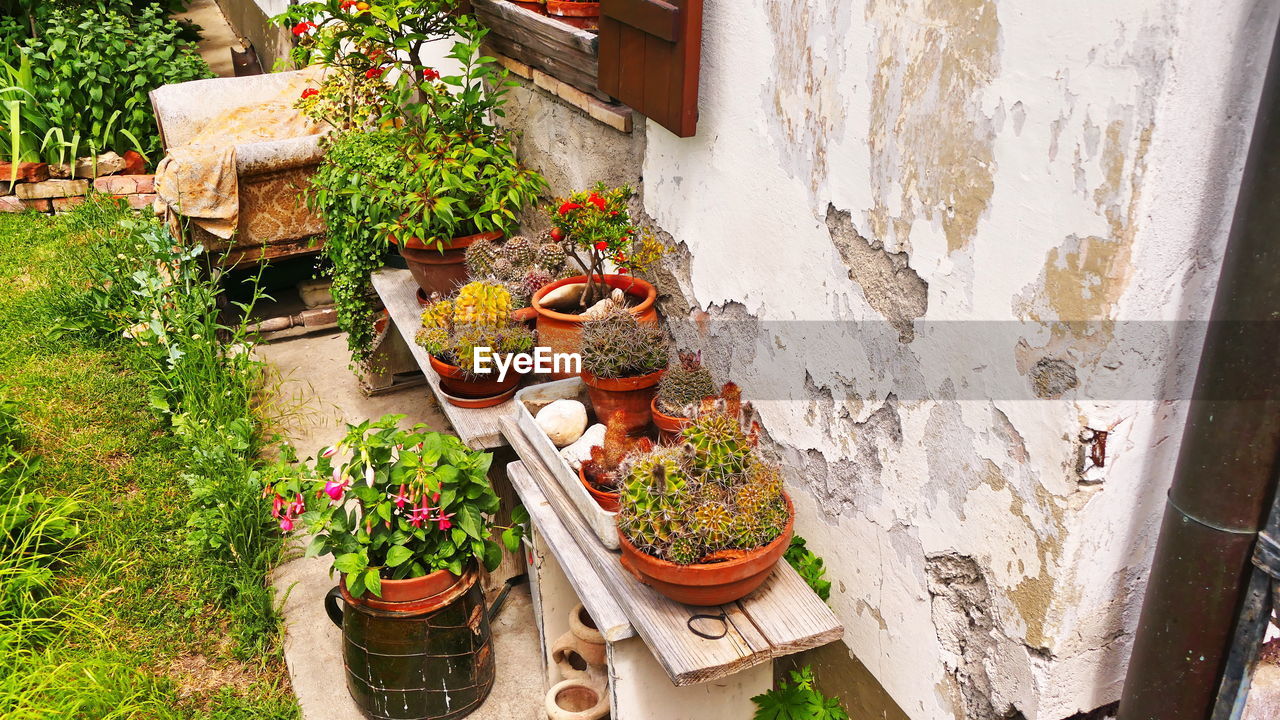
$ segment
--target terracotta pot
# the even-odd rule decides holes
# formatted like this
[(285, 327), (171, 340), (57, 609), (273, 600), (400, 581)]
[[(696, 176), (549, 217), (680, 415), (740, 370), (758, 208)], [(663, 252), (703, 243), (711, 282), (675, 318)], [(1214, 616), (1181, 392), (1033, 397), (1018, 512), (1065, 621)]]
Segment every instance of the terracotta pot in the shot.
[(600, 16), (600, 2), (575, 2), (563, 0), (546, 0), (546, 12), (550, 15), (564, 17), (592, 18)]
[(340, 581), (344, 601), (353, 604), (363, 605), (376, 610), (399, 611), (409, 608), (416, 612), (425, 612), (435, 609), (449, 599), (450, 591), (456, 587), (462, 578), (446, 570), (437, 570), (421, 577), (399, 580), (382, 579), (380, 588), (381, 596), (376, 596), (369, 592), (364, 593), (361, 598), (354, 598), (347, 592), (344, 573)]
[(597, 418), (606, 423), (617, 413), (621, 413), (629, 434), (638, 435), (646, 429), (651, 419), (651, 408), (663, 370), (636, 377), (610, 379), (600, 378), (584, 370), (581, 374)]
[(512, 4), (540, 15), (545, 15), (545, 7), (543, 3), (539, 2), (527, 2), (520, 0), (510, 0)]
[(618, 512), (619, 508), (619, 492), (606, 492), (599, 490), (586, 478), (585, 473), (581, 465), (579, 465), (578, 472), (581, 482), (601, 508), (608, 512)]
[[(547, 347), (554, 353), (579, 353), (581, 345), (581, 330), (585, 319), (578, 315), (566, 314), (542, 307), (540, 301), (545, 294), (563, 285), (586, 282), (586, 275), (581, 275), (555, 281), (537, 291), (531, 299), (531, 305), (538, 314), (537, 327), (539, 345)], [(626, 275), (609, 274), (601, 277), (604, 283), (613, 288), (619, 288), (641, 301), (629, 309), (640, 322), (657, 323), (658, 317), (654, 304), (657, 294), (655, 288), (646, 281)], [(553, 373), (552, 378), (559, 379), (573, 377), (574, 373)]]
[(468, 275), (465, 263), (465, 249), (479, 239), (496, 240), (502, 238), (502, 233), (497, 231), (454, 238), (440, 251), (433, 245), (428, 245), (418, 238), (410, 238), (402, 242), (392, 237), (415, 280), (428, 298), (435, 291), (445, 296), (467, 281)]
[(544, 709), (549, 720), (600, 720), (610, 713), (610, 703), (608, 694), (600, 684), (579, 678), (562, 680), (550, 688), (544, 700)]
[(722, 553), (733, 557), (720, 562), (681, 565), (652, 556), (639, 550), (619, 531), (622, 565), (637, 579), (670, 599), (687, 605), (702, 606), (722, 605), (742, 598), (758, 588), (769, 576), (789, 545), (794, 529), (794, 507), (789, 498), (784, 494), (789, 510), (788, 522), (782, 533), (770, 543), (754, 550)]
[(684, 428), (692, 422), (690, 418), (668, 415), (658, 410), (656, 393), (649, 405), (653, 423), (659, 430), (660, 442), (669, 444), (677, 441)]
[[(440, 385), (450, 403), (462, 407), (487, 407), (499, 404), (517, 388), (525, 375), (509, 370), (504, 380), (498, 381), (496, 371), (485, 377), (468, 376), (462, 369), (444, 362), (433, 356), (429, 356), (431, 367), (440, 377)], [(455, 401), (455, 398), (466, 403)]]

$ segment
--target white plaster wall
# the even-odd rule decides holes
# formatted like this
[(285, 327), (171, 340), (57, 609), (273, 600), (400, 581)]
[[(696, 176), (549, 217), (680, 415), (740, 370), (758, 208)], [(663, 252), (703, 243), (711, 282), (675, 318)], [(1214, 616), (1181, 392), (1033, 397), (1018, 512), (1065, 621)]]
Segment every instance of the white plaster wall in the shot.
[[(1193, 373), (1200, 336), (1195, 326), (1127, 321), (1206, 318), (1277, 10), (1272, 3), (1168, 1), (999, 2), (995, 0), (711, 0), (706, 2), (698, 134), (683, 140), (650, 123), (644, 165), (644, 210), (687, 251), (675, 272), (698, 317), (749, 319), (754, 335), (739, 330), (724, 367), (757, 403), (770, 442), (790, 461), (802, 533), (827, 560), (848, 645), (912, 718), (992, 717), (1016, 708), (1030, 718), (1060, 718), (1116, 700), (1182, 424), (1181, 402)], [(1080, 387), (1048, 400), (1033, 393), (1034, 365), (1046, 357), (1074, 368)], [(1078, 472), (1081, 430), (1113, 426), (1106, 468)], [(864, 259), (888, 251), (910, 264), (900, 277), (867, 276)], [(937, 321), (1005, 321), (999, 343), (965, 342), (975, 326)], [(867, 320), (841, 330), (791, 320)], [(1061, 320), (1114, 320), (1081, 332)], [(1116, 392), (1135, 377), (1150, 378), (1151, 389)], [(900, 333), (928, 300), (908, 342)], [(852, 262), (842, 256), (839, 241), (862, 249)]]

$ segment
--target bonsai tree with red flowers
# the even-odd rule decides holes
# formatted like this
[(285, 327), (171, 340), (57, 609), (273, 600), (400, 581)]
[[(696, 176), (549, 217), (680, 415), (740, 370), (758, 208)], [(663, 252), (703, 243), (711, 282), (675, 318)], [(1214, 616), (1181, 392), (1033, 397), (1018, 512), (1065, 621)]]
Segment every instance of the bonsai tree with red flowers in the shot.
[(645, 271), (663, 255), (663, 247), (649, 234), (640, 234), (630, 215), (627, 204), (634, 193), (630, 185), (609, 189), (601, 182), (592, 189), (574, 193), (567, 198), (558, 199), (550, 214), (552, 239), (564, 243), (567, 254), (583, 271), (588, 280), (578, 304), (583, 308), (589, 307), (607, 294), (607, 285), (602, 281), (608, 265), (612, 265), (618, 274), (632, 274)]
[[(499, 500), (486, 477), (493, 455), (470, 450), (456, 437), (429, 431), (423, 424), (404, 431), (397, 426), (403, 415), (390, 415), (348, 426), (348, 433), (339, 443), (322, 451), (314, 466), (270, 484), (263, 493), (271, 499), (273, 515), (284, 532), (301, 530), (314, 535), (305, 556), (334, 555), (333, 567), (344, 575), (348, 593), (358, 598), (367, 591), (381, 598), (383, 581), (417, 578), (442, 569), (460, 576), (472, 561), (494, 570), (501, 558), (500, 549), (490, 537), (495, 527), (488, 518), (498, 510)], [(523, 534), (518, 524), (503, 531), (503, 543), (514, 550)]]

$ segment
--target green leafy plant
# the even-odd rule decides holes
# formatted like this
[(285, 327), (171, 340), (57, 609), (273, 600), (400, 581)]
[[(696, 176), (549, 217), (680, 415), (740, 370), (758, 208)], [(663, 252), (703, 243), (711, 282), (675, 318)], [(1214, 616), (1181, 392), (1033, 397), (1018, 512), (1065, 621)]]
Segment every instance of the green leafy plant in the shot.
[(831, 582), (825, 579), (826, 572), (823, 559), (819, 557), (806, 547), (806, 540), (802, 537), (794, 535), (784, 557), (789, 563), (823, 601), (828, 601), (830, 596)]
[(777, 688), (751, 698), (758, 708), (752, 720), (848, 720), (849, 716), (840, 703), (838, 699), (825, 697), (815, 686), (815, 681), (811, 668), (807, 666), (799, 670), (793, 670), (790, 674), (790, 681), (782, 681)]
[(680, 564), (709, 562), (734, 556), (738, 551), (756, 549), (774, 540), (785, 530), (791, 511), (784, 495), (779, 468), (761, 456), (757, 448), (758, 431), (753, 423), (748, 430), (745, 421), (748, 411), (733, 386), (723, 398), (708, 404), (681, 434), (682, 444), (629, 455), (617, 472), (621, 480), (618, 528), (640, 551)]
[(613, 304), (599, 316), (584, 323), (581, 340), (582, 369), (600, 378), (614, 378), (637, 377), (662, 370), (668, 364), (668, 345), (664, 331), (655, 323), (640, 323), (633, 314), (624, 308)]
[[(500, 561), (500, 547), (490, 538), (494, 527), (486, 517), (498, 510), (499, 501), (486, 477), (493, 455), (469, 450), (458, 438), (431, 431), (423, 424), (404, 431), (396, 426), (403, 415), (390, 415), (348, 426), (347, 435), (334, 446), (323, 451), (311, 471), (303, 471), (270, 484), (265, 493), (272, 500), (272, 511), (283, 531), (303, 530), (316, 535), (306, 549), (306, 556), (334, 555), (333, 568), (344, 574), (348, 592), (360, 597), (367, 591), (381, 597), (382, 580), (416, 578), (441, 569), (460, 575), (473, 559), (492, 571)], [(354, 499), (354, 506), (348, 508), (347, 497)]]
[(593, 189), (574, 193), (567, 198), (557, 199), (550, 214), (552, 239), (565, 243), (569, 257), (580, 267), (587, 281), (578, 305), (585, 310), (606, 295), (607, 287), (602, 279), (610, 262), (622, 274), (644, 272), (664, 254), (664, 247), (648, 234), (641, 235), (631, 219), (627, 203), (635, 192), (628, 186), (609, 189), (599, 182)]
[(474, 349), (486, 346), (494, 356), (530, 351), (535, 345), (535, 335), (524, 324), (511, 320), (511, 295), (503, 285), (490, 281), (474, 281), (460, 288), (452, 298), (446, 299), (435, 298), (422, 312), (422, 326), (415, 339), (429, 353), (438, 359), (461, 369), (469, 375), (476, 376), (497, 373), (496, 366), (487, 373), (477, 373), (474, 364)]

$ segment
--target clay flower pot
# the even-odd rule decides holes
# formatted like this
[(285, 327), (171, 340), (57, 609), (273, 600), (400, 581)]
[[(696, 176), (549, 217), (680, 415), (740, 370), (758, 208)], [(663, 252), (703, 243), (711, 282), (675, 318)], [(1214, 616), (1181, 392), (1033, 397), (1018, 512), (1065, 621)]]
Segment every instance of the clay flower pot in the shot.
[(669, 415), (663, 413), (658, 409), (656, 393), (649, 405), (653, 423), (659, 430), (660, 441), (669, 444), (675, 442), (685, 428), (693, 421), (689, 418)]
[(779, 536), (763, 547), (742, 551), (726, 551), (717, 554), (719, 561), (681, 565), (654, 557), (638, 549), (619, 531), (622, 565), (640, 581), (670, 599), (687, 605), (702, 606), (722, 605), (742, 598), (758, 588), (769, 576), (789, 545), (794, 529), (794, 508), (788, 496), (784, 494), (789, 512), (787, 525)]
[(651, 408), (663, 370), (636, 377), (616, 378), (600, 378), (584, 370), (581, 375), (597, 418), (608, 420), (617, 413), (621, 413), (629, 435), (641, 434), (647, 427), (651, 419)]
[[(531, 305), (537, 313), (537, 328), (539, 345), (547, 347), (554, 353), (580, 353), (582, 324), (587, 320), (579, 315), (563, 313), (541, 306), (541, 300), (548, 292), (565, 285), (586, 282), (585, 274), (555, 281), (538, 290), (531, 299)], [(628, 309), (640, 322), (657, 323), (658, 317), (654, 304), (657, 294), (655, 288), (647, 281), (627, 275), (609, 274), (598, 277), (610, 288), (619, 288), (640, 302)], [(573, 373), (553, 373), (552, 377), (556, 379), (571, 377)]]
[(600, 16), (600, 2), (575, 2), (567, 0), (546, 0), (546, 12), (550, 15), (562, 17), (593, 18)]
[(479, 239), (496, 240), (502, 238), (502, 233), (495, 231), (454, 238), (447, 243), (442, 251), (418, 238), (409, 238), (402, 241), (392, 236), (391, 241), (396, 243), (411, 273), (428, 298), (434, 292), (446, 295), (467, 281), (468, 273), (465, 264), (465, 250)]
[(605, 492), (598, 489), (586, 478), (585, 473), (581, 465), (579, 465), (578, 472), (581, 482), (601, 508), (608, 512), (618, 512), (619, 508), (619, 492)]
[(440, 376), (440, 385), (450, 403), (459, 407), (478, 408), (490, 407), (502, 403), (512, 394), (522, 381), (524, 374), (509, 370), (504, 380), (499, 381), (496, 371), (487, 376), (468, 375), (461, 368), (444, 362), (433, 356), (429, 356), (431, 367)]
[(552, 659), (564, 679), (587, 678), (601, 675), (606, 665), (607, 655), (605, 640), (583, 606), (579, 604), (569, 614), (569, 629), (553, 644), (551, 652)]
[(381, 598), (367, 591), (359, 598), (353, 597), (346, 591), (345, 574), (340, 581), (343, 598), (347, 603), (363, 605), (376, 610), (402, 610), (410, 606), (416, 609), (429, 609), (432, 604), (441, 604), (447, 593), (459, 583), (462, 578), (446, 570), (442, 569), (414, 578), (399, 580), (382, 579), (380, 588)]
[(584, 679), (575, 678), (562, 681), (551, 687), (545, 698), (544, 709), (549, 720), (600, 720), (610, 713), (610, 703), (608, 695), (601, 686)]

